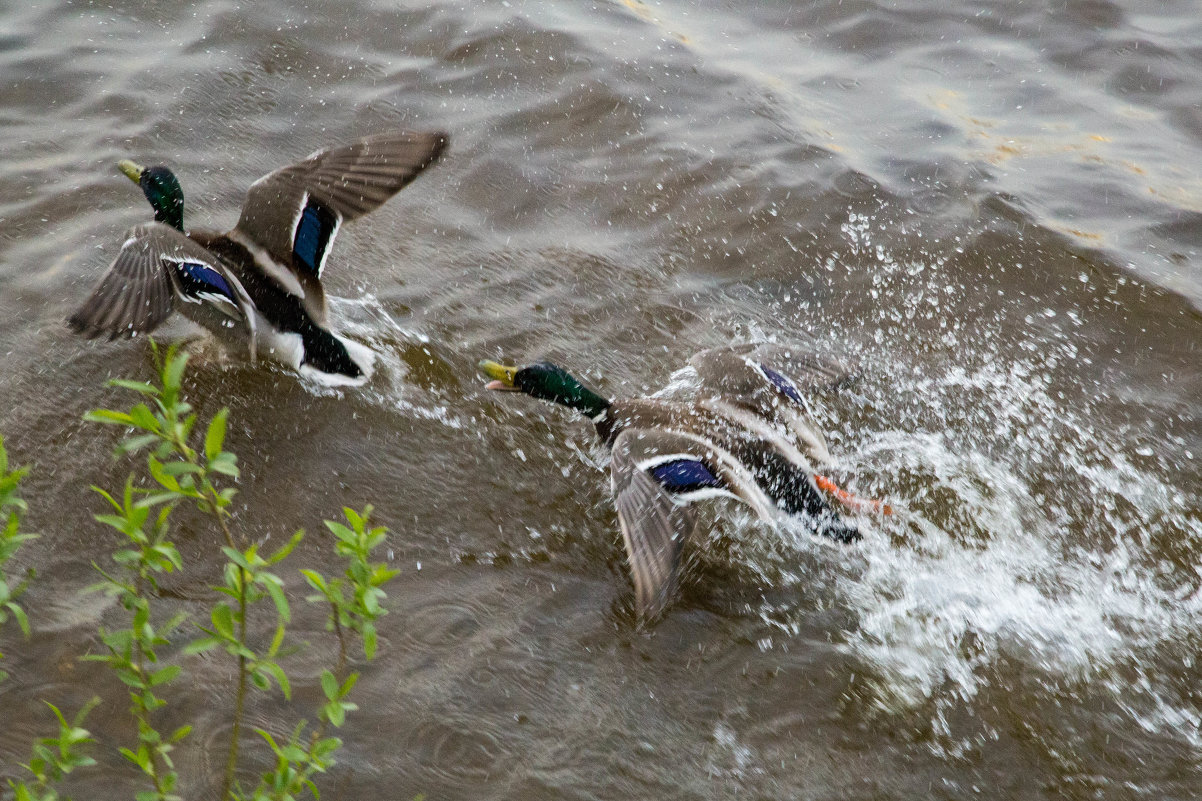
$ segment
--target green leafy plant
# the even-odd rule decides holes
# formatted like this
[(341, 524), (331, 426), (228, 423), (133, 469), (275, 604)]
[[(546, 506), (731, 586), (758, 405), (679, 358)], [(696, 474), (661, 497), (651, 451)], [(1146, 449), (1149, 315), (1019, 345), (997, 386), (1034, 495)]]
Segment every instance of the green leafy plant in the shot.
[(273, 770), (265, 773), (250, 798), (256, 801), (289, 801), (309, 791), (317, 798), (317, 789), (311, 780), (314, 774), (326, 771), (333, 763), (333, 755), (341, 746), (341, 739), (326, 735), (330, 726), (341, 728), (348, 712), (358, 709), (347, 698), (360, 677), (359, 672), (349, 672), (348, 632), (361, 636), (365, 660), (371, 661), (375, 657), (377, 644), (375, 621), (386, 612), (381, 605), (385, 595), (382, 586), (398, 574), (383, 563), (371, 561), (371, 552), (385, 541), (387, 529), (381, 526), (370, 527), (369, 520), (372, 509), (369, 505), (361, 514), (350, 508), (343, 509), (348, 525), (328, 520), (324, 523), (335, 538), (335, 552), (346, 560), (347, 566), (341, 576), (331, 579), (314, 570), (302, 570), (305, 579), (317, 592), (306, 599), (312, 602), (327, 603), (329, 610), (326, 627), (337, 635), (340, 656), (334, 670), (322, 670), (321, 681), (325, 702), (318, 712), (319, 725), (305, 738), (306, 722), (298, 724), (287, 743), (280, 744), (265, 730), (257, 729), (277, 758)]
[(139, 801), (149, 798), (173, 799), (178, 779), (170, 754), (174, 746), (188, 734), (190, 728), (185, 726), (165, 738), (154, 725), (152, 713), (167, 703), (158, 695), (159, 689), (173, 680), (182, 672), (179, 665), (162, 663), (157, 649), (169, 644), (169, 635), (183, 623), (185, 616), (181, 612), (156, 627), (152, 613), (152, 597), (158, 586), (157, 575), (181, 569), (183, 563), (174, 544), (167, 540), (167, 518), (171, 507), (163, 507), (151, 518), (152, 508), (146, 501), (145, 494), (136, 492), (131, 477), (126, 483), (120, 500), (97, 488), (116, 513), (95, 516), (97, 520), (118, 530), (126, 539), (127, 546), (115, 552), (112, 557), (120, 569), (111, 573), (96, 565), (104, 580), (94, 587), (115, 596), (130, 615), (128, 627), (116, 630), (101, 629), (99, 635), (108, 653), (83, 658), (105, 662), (129, 689), (132, 713), (138, 725), (138, 740), (135, 747), (123, 747), (120, 752), (150, 779), (154, 792), (139, 795)]
[(187, 618), (182, 612), (157, 625), (152, 606), (158, 591), (158, 577), (184, 568), (179, 551), (169, 537), (169, 516), (180, 502), (188, 500), (216, 519), (230, 544), (234, 541), (225, 519), (236, 490), (217, 486), (217, 476), (237, 477), (236, 457), (222, 450), (227, 412), (219, 412), (208, 425), (203, 453), (189, 445), (198, 416), (182, 397), (181, 386), (187, 356), (169, 348), (164, 355), (154, 347), (160, 384), (117, 379), (109, 384), (139, 393), (144, 399), (125, 412), (101, 408), (86, 413), (85, 420), (131, 427), (136, 433), (117, 446), (117, 455), (131, 454), (148, 448), (147, 471), (156, 486), (136, 487), (131, 474), (119, 499), (99, 487), (93, 488), (108, 501), (113, 511), (95, 518), (122, 534), (126, 545), (111, 556), (119, 569), (109, 572), (97, 565), (103, 580), (94, 587), (116, 597), (130, 615), (128, 628), (99, 632), (107, 653), (88, 657), (106, 663), (129, 688), (132, 714), (138, 725), (138, 742), (132, 747), (123, 747), (120, 752), (149, 778), (153, 790), (138, 794), (138, 801), (177, 799), (178, 774), (169, 754), (191, 729), (186, 725), (166, 736), (155, 727), (153, 713), (167, 703), (158, 693), (181, 674), (180, 664), (163, 664), (158, 651)]
[(57, 718), (59, 725), (59, 736), (41, 738), (36, 741), (30, 761), (22, 767), (34, 776), (32, 782), (8, 780), (16, 801), (57, 801), (60, 797), (55, 787), (68, 774), (77, 768), (87, 767), (95, 764), (95, 760), (83, 753), (83, 747), (93, 741), (89, 732), (82, 727), (83, 720), (100, 699), (93, 699), (69, 723), (57, 707), (47, 704)]
[[(233, 605), (223, 602), (216, 604), (211, 611), (209, 627), (201, 627), (207, 636), (195, 640), (186, 647), (189, 653), (199, 653), (219, 646), (238, 660), (238, 677), (233, 728), (223, 781), (222, 798), (238, 797), (240, 793), (234, 782), (238, 761), (242, 720), (248, 680), (259, 689), (269, 689), (273, 679), (287, 699), (291, 699), (291, 686), (286, 674), (277, 660), (286, 635), (286, 625), (290, 622), (291, 614), (281, 578), (269, 568), (286, 558), (301, 540), (303, 532), (298, 531), (287, 544), (266, 558), (259, 555), (257, 546), (252, 545), (242, 551), (226, 546), (223, 550), (227, 560), (224, 572), (224, 584), (216, 589), (233, 600)], [(268, 598), (273, 602), (276, 618), (275, 632), (266, 650), (260, 653), (253, 650), (246, 636), (248, 614), (252, 606)]]
[[(90, 734), (80, 726), (82, 721), (99, 700), (94, 699), (76, 715), (72, 722), (68, 722), (56, 706), (47, 704), (59, 721), (59, 736), (41, 738), (35, 742), (30, 761), (23, 766), (33, 777), (32, 782), (8, 780), (16, 801), (56, 801), (59, 797), (56, 786), (64, 777), (75, 769), (92, 765), (95, 761), (84, 753), (84, 746), (91, 742)], [(30, 637), (30, 624), (25, 611), (17, 602), (35, 574), (30, 569), (20, 581), (10, 577), (4, 568), (24, 542), (34, 539), (37, 535), (21, 532), (21, 524), (28, 505), (18, 494), (20, 482), (28, 474), (28, 467), (10, 469), (8, 453), (0, 437), (0, 520), (4, 521), (0, 534), (0, 626), (14, 618), (25, 636)], [(6, 674), (0, 670), (0, 682), (6, 678)]]
[[(338, 664), (320, 676), (325, 702), (317, 712), (320, 724), (310, 732), (302, 720), (282, 745), (267, 730), (257, 730), (274, 754), (275, 763), (248, 796), (237, 783), (247, 688), (269, 690), (276, 686), (289, 701), (292, 687), (279, 658), (285, 651), (291, 612), (282, 577), (274, 570), (300, 543), (304, 531), (297, 531), (282, 547), (265, 556), (236, 531), (230, 509), (237, 488), (224, 485), (239, 477), (236, 455), (224, 449), (228, 410), (223, 408), (208, 422), (201, 445), (193, 445), (198, 417), (181, 393), (187, 355), (153, 346), (159, 382), (116, 380), (109, 384), (138, 393), (143, 399), (127, 411), (100, 409), (87, 413), (86, 420), (130, 428), (133, 432), (115, 449), (118, 456), (146, 451), (147, 486), (139, 486), (131, 475), (119, 498), (95, 487), (113, 509), (95, 518), (122, 534), (124, 546), (113, 554), (117, 570), (98, 569), (104, 579), (96, 587), (118, 598), (130, 615), (128, 628), (100, 632), (107, 653), (91, 657), (108, 664), (130, 689), (131, 712), (138, 724), (138, 743), (120, 751), (148, 777), (152, 789), (138, 794), (138, 801), (175, 800), (179, 777), (169, 754), (190, 733), (187, 725), (166, 736), (155, 728), (153, 713), (165, 704), (159, 693), (182, 673), (181, 663), (164, 663), (162, 651), (187, 617), (181, 613), (162, 621), (154, 606), (160, 576), (184, 568), (178, 550), (169, 537), (169, 518), (180, 503), (188, 503), (211, 519), (224, 538), (222, 583), (214, 589), (225, 598), (212, 605), (200, 636), (183, 647), (181, 656), (221, 649), (237, 661), (238, 675), (233, 705), (233, 722), (221, 790), (221, 799), (291, 799), (318, 792), (312, 776), (328, 769), (342, 741), (326, 735), (329, 726), (340, 727), (356, 705), (347, 699), (360, 674), (348, 671), (348, 637), (359, 635), (368, 661), (375, 657), (377, 639), (375, 622), (383, 613), (383, 585), (396, 574), (382, 563), (370, 562), (371, 552), (385, 540), (386, 528), (369, 526), (370, 506), (361, 514), (345, 508), (347, 524), (325, 521), (335, 540), (335, 551), (348, 562), (344, 573), (331, 581), (312, 569), (301, 572), (317, 593), (308, 599), (329, 605), (328, 627), (339, 640)], [(255, 609), (269, 602), (276, 621), (271, 641), (257, 645), (248, 640), (248, 622)]]
[[(22, 519), (27, 507), (25, 501), (18, 496), (19, 484), (28, 472), (28, 468), (9, 469), (9, 459), (1, 437), (0, 440), (0, 520), (3, 524), (0, 534), (0, 627), (13, 617), (26, 637), (31, 634), (26, 613), (17, 602), (27, 587), (31, 574), (18, 581), (8, 576), (4, 568), (24, 542), (33, 539), (36, 535), (21, 532)], [(0, 670), (0, 682), (6, 678), (6, 674)]]

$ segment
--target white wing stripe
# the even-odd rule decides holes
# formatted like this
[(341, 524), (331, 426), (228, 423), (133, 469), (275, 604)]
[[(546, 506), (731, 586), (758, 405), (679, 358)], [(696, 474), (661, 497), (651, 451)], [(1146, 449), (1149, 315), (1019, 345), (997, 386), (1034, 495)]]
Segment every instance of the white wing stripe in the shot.
[(664, 429), (674, 434), (698, 443), (708, 449), (722, 466), (727, 474), (724, 478), (728, 484), (736, 488), (736, 496), (750, 506), (762, 520), (772, 522), (775, 518), (775, 504), (760, 488), (752, 475), (731, 453), (705, 438), (688, 432), (674, 429)]
[(703, 461), (699, 457), (688, 453), (674, 453), (654, 456), (635, 463), (636, 468), (640, 470), (646, 471), (667, 463), (685, 460), (699, 462)]
[(720, 497), (725, 498), (730, 498), (741, 501), (745, 500), (727, 489), (706, 487), (694, 491), (679, 493), (674, 493), (670, 496), (674, 502), (678, 504), (692, 503), (692, 502)]
[(333, 245), (338, 235), (343, 219), (342, 215), (331, 209), (335, 217), (335, 224), (327, 240), (326, 245), (320, 257), (319, 263), (316, 268), (319, 278), (322, 274), (328, 257), (333, 248)]

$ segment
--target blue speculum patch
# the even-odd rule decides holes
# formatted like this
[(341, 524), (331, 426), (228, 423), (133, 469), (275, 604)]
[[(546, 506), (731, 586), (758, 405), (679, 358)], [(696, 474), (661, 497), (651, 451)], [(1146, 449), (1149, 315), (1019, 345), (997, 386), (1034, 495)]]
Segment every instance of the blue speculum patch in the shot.
[(297, 224), (294, 239), (294, 256), (300, 265), (317, 277), (321, 263), (337, 224), (337, 217), (324, 206), (314, 201), (310, 200), (303, 211)]
[(779, 373), (763, 365), (758, 365), (768, 379), (787, 397), (797, 403), (805, 404), (798, 390), (791, 380)]
[(655, 466), (649, 470), (650, 474), (666, 489), (672, 492), (688, 492), (705, 488), (723, 488), (723, 482), (717, 477), (700, 461), (688, 459), (680, 459)]
[(208, 265), (198, 262), (179, 262), (178, 268), (184, 293), (194, 296), (203, 293), (217, 293), (234, 301), (234, 293), (225, 279), (214, 269)]

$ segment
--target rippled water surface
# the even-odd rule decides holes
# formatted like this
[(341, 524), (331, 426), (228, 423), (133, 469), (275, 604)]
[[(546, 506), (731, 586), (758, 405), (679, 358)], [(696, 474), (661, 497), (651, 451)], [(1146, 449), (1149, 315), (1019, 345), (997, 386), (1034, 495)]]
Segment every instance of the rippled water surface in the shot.
[[(312, 532), (300, 561), (321, 564), (320, 519), (371, 501), (392, 531), (393, 582), (378, 662), (366, 666), (341, 763), (327, 781), (329, 798), (545, 799), (856, 798), (1196, 798), (1202, 791), (1202, 635), (1202, 313), (1202, 19), (1194, 2), (657, 2), (84, 2), (4, 2), (0, 14), (0, 427), (16, 460), (31, 464), (29, 526), (44, 536), (21, 553), (41, 574), (26, 598), (36, 635), (0, 634), (10, 680), (0, 685), (0, 772), (11, 774), (52, 721), (40, 698), (73, 710), (96, 692), (105, 700), (89, 722), (105, 745), (84, 798), (123, 798), (132, 773), (109, 746), (131, 739), (124, 690), (92, 663), (77, 662), (115, 610), (84, 590), (110, 543), (88, 485), (117, 486), (130, 466), (110, 456), (117, 433), (79, 422), (85, 409), (125, 401), (106, 378), (150, 375), (144, 342), (84, 343), (61, 323), (116, 253), (124, 230), (150, 214), (139, 192), (113, 168), (122, 157), (176, 168), (194, 223), (229, 227), (251, 181), (318, 148), (393, 127), (449, 130), (450, 154), (382, 210), (344, 230), (326, 273), (337, 327), (380, 353), (380, 369), (366, 389), (335, 393), (194, 345), (188, 389), (203, 414), (232, 407), (230, 445), (242, 458), (239, 518), (254, 538), (280, 543), (298, 526)], [(737, 507), (713, 509), (682, 596), (654, 629), (636, 630), (603, 453), (567, 410), (483, 391), (476, 360), (553, 358), (613, 395), (689, 390), (688, 355), (725, 342), (812, 340), (861, 368), (848, 390), (815, 399), (843, 478), (857, 492), (891, 499), (896, 517), (862, 520), (863, 544), (834, 548), (797, 527), (766, 528)], [(198, 726), (177, 754), (190, 799), (214, 794), (228, 725), (231, 666), (217, 657), (186, 662), (201, 696), (176, 695), (173, 708)], [(206, 527), (181, 517), (179, 541), (195, 571), (170, 587), (171, 602), (200, 611), (221, 559)], [(329, 650), (318, 613), (296, 622), (314, 648), (288, 661), (300, 700), (312, 703)], [(287, 729), (278, 698), (255, 697), (251, 723)]]

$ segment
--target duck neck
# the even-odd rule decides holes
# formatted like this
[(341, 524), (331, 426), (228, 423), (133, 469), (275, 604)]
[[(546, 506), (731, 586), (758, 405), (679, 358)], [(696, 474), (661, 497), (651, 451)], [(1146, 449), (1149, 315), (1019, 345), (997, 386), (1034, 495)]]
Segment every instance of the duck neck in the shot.
[(173, 227), (182, 233), (186, 233), (184, 228), (183, 217), (183, 202), (181, 197), (179, 200), (170, 199), (154, 206), (155, 212), (155, 221), (167, 224)]
[(555, 402), (577, 411), (594, 420), (600, 418), (610, 406), (611, 402), (578, 382), (567, 382), (556, 388), (555, 395), (550, 399)]
[(585, 386), (572, 376), (563, 371), (559, 371), (540, 383), (540, 384), (531, 394), (575, 410), (594, 420), (600, 418), (609, 407), (611, 402)]

